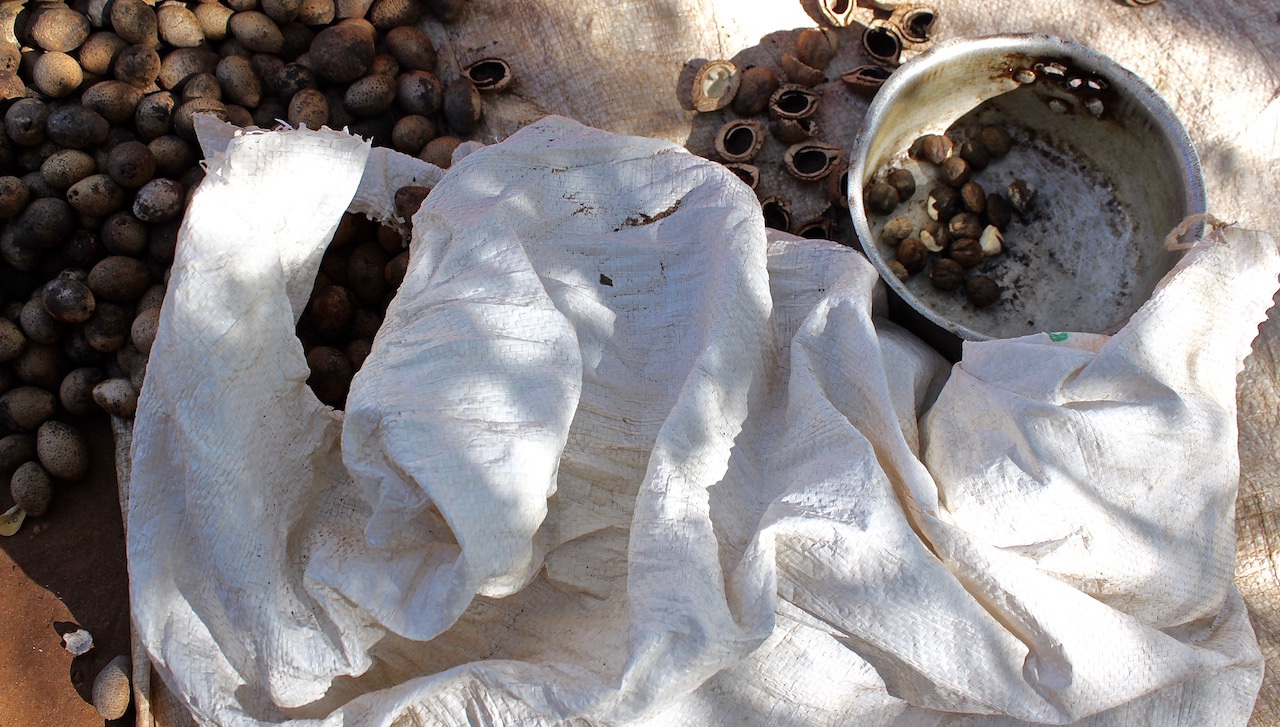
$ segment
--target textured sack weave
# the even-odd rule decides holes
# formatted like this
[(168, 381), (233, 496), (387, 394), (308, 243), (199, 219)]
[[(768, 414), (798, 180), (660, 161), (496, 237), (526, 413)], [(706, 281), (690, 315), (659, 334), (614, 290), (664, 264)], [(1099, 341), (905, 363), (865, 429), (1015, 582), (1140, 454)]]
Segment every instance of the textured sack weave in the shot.
[[(829, 243), (766, 235), (754, 195), (728, 172), (663, 142), (607, 134), (551, 118), (457, 161), (447, 174), (330, 131), (204, 137), (210, 172), (188, 211), (134, 429), (127, 532), (134, 622), (159, 672), (199, 720), (220, 724), (488, 724), (588, 722), (672, 724), (1244, 724), (1261, 681), (1262, 660), (1231, 576), (1236, 482), (1235, 376), (1275, 289), (1280, 258), (1270, 237), (1234, 231), (1196, 248), (1117, 336), (1045, 335), (972, 345), (954, 370), (908, 333), (877, 318), (876, 272), (859, 254)], [(306, 387), (307, 367), (293, 329), (329, 238), (346, 208), (385, 213), (395, 185), (440, 180), (415, 218), (410, 269), (341, 413), (321, 405)]]

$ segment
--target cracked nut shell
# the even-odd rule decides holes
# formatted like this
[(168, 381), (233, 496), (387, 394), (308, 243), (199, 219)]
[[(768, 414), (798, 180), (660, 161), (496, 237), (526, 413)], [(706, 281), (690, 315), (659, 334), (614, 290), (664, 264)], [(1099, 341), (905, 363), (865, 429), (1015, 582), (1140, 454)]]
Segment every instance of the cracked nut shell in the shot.
[(512, 74), (509, 64), (503, 60), (495, 58), (486, 58), (466, 66), (463, 70), (464, 75), (470, 79), (481, 93), (494, 93), (502, 91), (508, 88), (512, 82)]
[(779, 119), (802, 119), (810, 117), (816, 112), (818, 105), (818, 97), (811, 89), (795, 84), (782, 84), (771, 96), (769, 104), (769, 111), (772, 118)]
[(694, 109), (700, 112), (709, 112), (721, 109), (730, 104), (737, 93), (741, 80), (741, 76), (735, 64), (726, 60), (711, 60), (704, 64), (695, 74), (691, 93), (691, 99)]
[(804, 64), (820, 70), (825, 69), (836, 53), (839, 45), (837, 36), (832, 29), (824, 28), (807, 28), (801, 31), (797, 37), (795, 57)]
[(769, 129), (772, 136), (781, 142), (789, 144), (805, 140), (817, 135), (818, 131), (817, 124), (810, 118), (795, 119), (785, 118), (775, 118), (770, 121)]
[(950, 219), (947, 225), (948, 231), (954, 239), (969, 238), (978, 239), (981, 235), (985, 226), (979, 217), (971, 213), (961, 212)]
[(789, 53), (784, 53), (781, 57), (780, 64), (786, 77), (793, 83), (808, 87), (816, 86), (823, 78), (823, 73), (821, 69), (815, 68), (804, 63)]
[(840, 149), (824, 142), (810, 140), (794, 144), (785, 151), (783, 159), (784, 168), (794, 177), (802, 181), (817, 181), (824, 178), (843, 161)]
[(743, 70), (740, 75), (739, 87), (735, 96), (731, 103), (733, 111), (741, 116), (753, 116), (763, 112), (768, 106), (770, 98), (780, 85), (780, 81), (774, 71), (765, 66), (753, 66)]
[(734, 119), (724, 124), (718, 131), (714, 141), (714, 147), (720, 158), (726, 162), (747, 162), (756, 156), (762, 147), (765, 139), (765, 131), (762, 123), (755, 120)]
[(869, 64), (856, 67), (841, 74), (842, 81), (853, 91), (861, 95), (869, 97), (873, 96), (888, 79), (893, 71), (880, 65)]

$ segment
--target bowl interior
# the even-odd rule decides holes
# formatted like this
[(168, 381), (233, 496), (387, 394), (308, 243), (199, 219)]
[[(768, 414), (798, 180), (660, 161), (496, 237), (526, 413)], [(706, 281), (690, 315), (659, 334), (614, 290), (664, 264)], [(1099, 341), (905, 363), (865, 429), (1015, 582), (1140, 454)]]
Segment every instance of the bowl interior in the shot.
[[(1179, 256), (1164, 249), (1163, 237), (1187, 215), (1204, 211), (1204, 195), (1198, 162), (1184, 130), (1162, 100), (1136, 76), (1089, 49), (1046, 36), (1005, 36), (943, 44), (900, 68), (877, 96), (851, 159), (850, 206), (863, 247), (893, 290), (930, 321), (950, 332), (970, 340), (1023, 335), (1040, 331), (1103, 331), (1127, 319), (1145, 301)], [(880, 239), (884, 224), (897, 215), (908, 215), (916, 231), (929, 221), (926, 204), (930, 189), (941, 184), (936, 166), (907, 157), (912, 141), (926, 133), (944, 133), (958, 144), (975, 137), (984, 124), (1002, 127), (1013, 137), (1013, 150), (972, 176), (987, 192), (1001, 192), (1018, 177), (1038, 188), (1035, 204), (1026, 214), (1016, 214), (1004, 234), (1005, 254), (987, 258), (969, 273), (987, 274), (1002, 287), (1002, 299), (984, 310), (973, 307), (960, 291), (940, 292), (930, 282), (927, 270), (900, 281), (887, 269), (897, 250)], [(864, 210), (862, 189), (894, 168), (909, 169), (918, 182), (915, 194), (891, 213), (882, 216)]]

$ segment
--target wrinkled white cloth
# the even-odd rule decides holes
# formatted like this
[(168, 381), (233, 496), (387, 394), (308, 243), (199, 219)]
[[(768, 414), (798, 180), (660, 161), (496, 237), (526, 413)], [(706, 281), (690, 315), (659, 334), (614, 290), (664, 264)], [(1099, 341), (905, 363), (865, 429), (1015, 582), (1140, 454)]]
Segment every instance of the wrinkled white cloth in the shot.
[[(877, 317), (883, 293), (871, 264), (849, 248), (765, 231), (755, 196), (728, 171), (665, 142), (607, 134), (552, 117), (457, 161), (447, 173), (332, 131), (205, 136), (208, 174), (188, 210), (134, 428), (127, 542), (134, 620), (156, 669), (201, 722), (230, 725), (598, 724), (1169, 725), (1245, 724), (1262, 678), (1262, 661), (1232, 575), (1236, 483), (1235, 377), (1276, 288), (1280, 257), (1269, 236), (1230, 230), (1194, 248), (1118, 335), (1048, 334), (969, 345), (954, 368), (904, 330)], [(347, 208), (389, 214), (391, 193), (406, 180), (437, 184), (414, 219), (410, 269), (350, 393), (345, 413), (322, 406), (306, 386), (307, 366), (294, 330), (327, 242)]]

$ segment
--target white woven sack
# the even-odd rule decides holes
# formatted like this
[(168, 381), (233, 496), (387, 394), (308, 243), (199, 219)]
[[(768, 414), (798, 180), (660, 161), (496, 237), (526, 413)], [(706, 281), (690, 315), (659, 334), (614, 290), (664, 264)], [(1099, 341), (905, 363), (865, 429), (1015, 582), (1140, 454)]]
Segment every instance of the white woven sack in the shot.
[[(1231, 576), (1236, 474), (1234, 378), (1275, 289), (1280, 257), (1270, 237), (1228, 229), (1190, 252), (1153, 298), (1117, 336), (1047, 334), (968, 346), (955, 369), (904, 330), (875, 317), (883, 291), (870, 264), (851, 249), (765, 231), (754, 195), (729, 172), (665, 142), (611, 135), (552, 117), (457, 161), (447, 174), (332, 131), (236, 135), (203, 126), (209, 173), (188, 210), (135, 424), (128, 515), (128, 550), (134, 622), (157, 669), (200, 722), (233, 725), (559, 724), (566, 722), (673, 724), (1245, 724), (1261, 679), (1261, 657)], [(306, 386), (307, 366), (293, 329), (329, 238), (347, 207), (385, 216), (395, 187), (410, 181), (437, 185), (414, 219), (410, 269), (341, 413), (321, 405)]]

